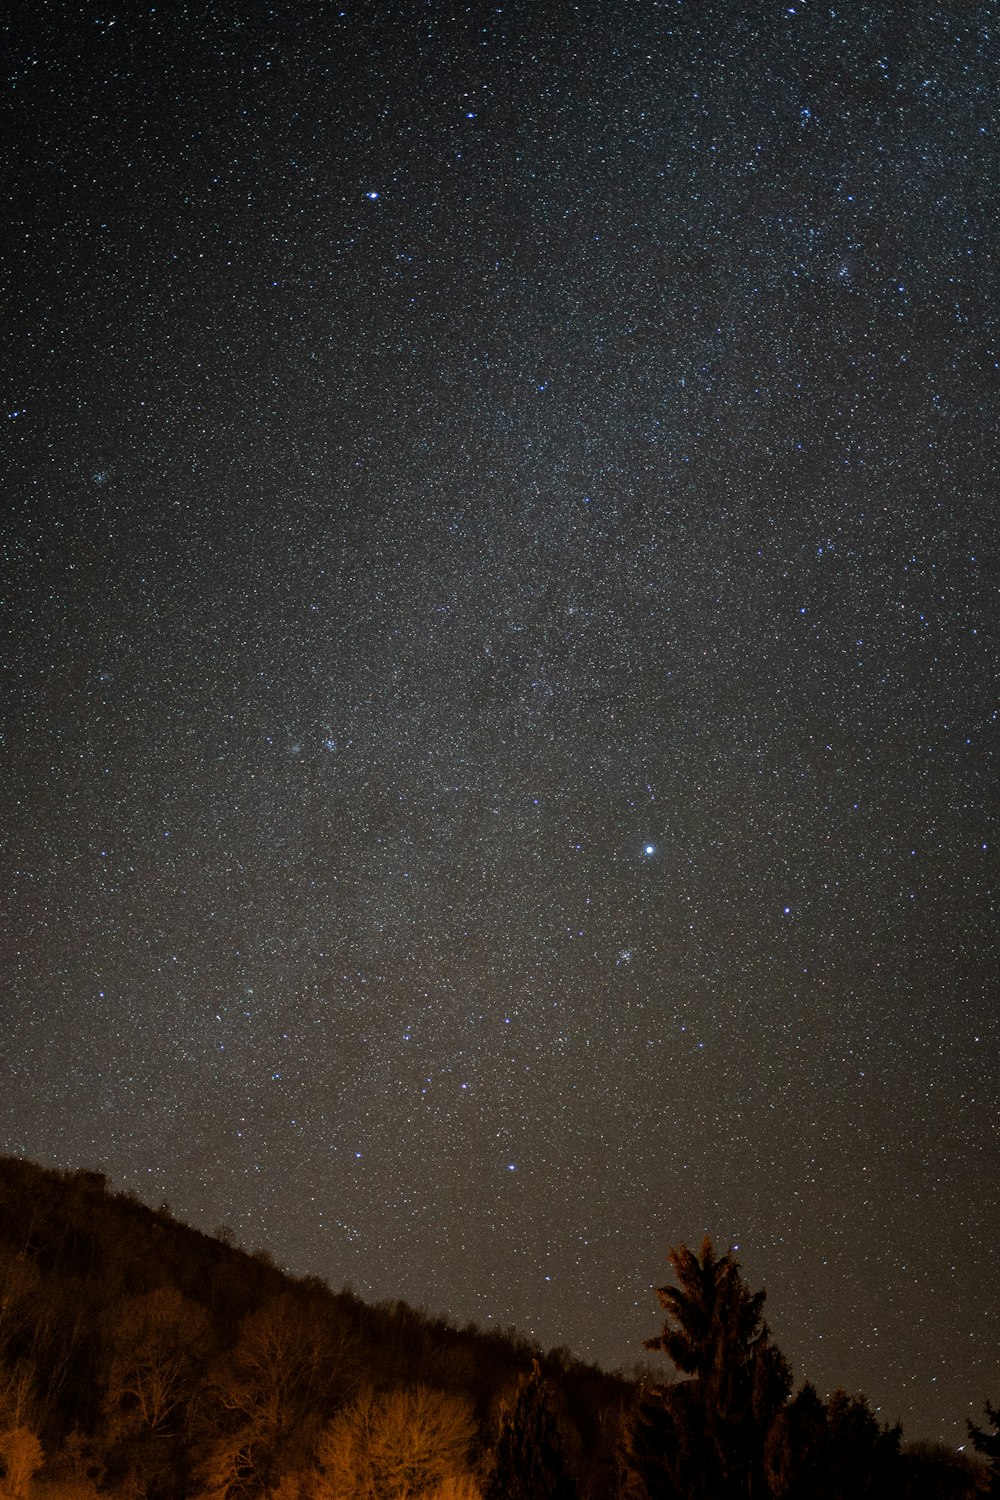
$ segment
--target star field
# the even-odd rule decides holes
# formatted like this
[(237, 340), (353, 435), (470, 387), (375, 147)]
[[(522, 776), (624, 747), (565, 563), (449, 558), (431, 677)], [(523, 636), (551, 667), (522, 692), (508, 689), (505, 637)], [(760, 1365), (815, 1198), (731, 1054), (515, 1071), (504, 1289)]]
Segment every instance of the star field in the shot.
[(293, 1270), (535, 1337), (628, 1368), (660, 1321), (653, 1293), (679, 1240), (734, 1244), (798, 1378), (860, 1391), (908, 1436), (954, 1439), (1000, 1386), (997, 877), (998, 19), (995, 5), (648, 3), (599, 4), (169, 5), (101, 11), (39, 2), (25, 22), (2, 21), (9, 206), (4, 250), (3, 812), (0, 893), (5, 1056), (1, 1149), (65, 1167), (84, 1163), (207, 1230), (222, 1222)]

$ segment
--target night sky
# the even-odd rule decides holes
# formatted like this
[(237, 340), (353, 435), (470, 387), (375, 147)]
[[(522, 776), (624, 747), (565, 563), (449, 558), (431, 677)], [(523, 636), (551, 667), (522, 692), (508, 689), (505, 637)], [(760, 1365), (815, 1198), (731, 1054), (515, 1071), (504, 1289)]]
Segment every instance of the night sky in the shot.
[(733, 1243), (798, 1379), (860, 1391), (908, 1436), (964, 1441), (964, 1418), (1000, 1397), (1000, 1024), (994, 894), (997, 873), (1000, 14), (997, 5), (719, 0), (350, 4), (320, 0), (101, 6), (39, 2), (2, 22), (4, 188), (0, 951), (2, 955), (0, 1148), (54, 1165), (102, 1167), (114, 1186), (323, 1278), (629, 1368), (663, 1321), (651, 1288), (667, 1279), (668, 1243)]

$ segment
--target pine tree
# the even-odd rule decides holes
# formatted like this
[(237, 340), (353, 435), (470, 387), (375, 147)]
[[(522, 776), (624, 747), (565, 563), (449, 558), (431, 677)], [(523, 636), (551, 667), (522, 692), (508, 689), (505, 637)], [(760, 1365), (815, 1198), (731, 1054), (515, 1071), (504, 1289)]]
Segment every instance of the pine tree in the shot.
[(656, 1295), (668, 1317), (661, 1334), (646, 1341), (645, 1348), (667, 1354), (686, 1379), (659, 1392), (668, 1435), (662, 1451), (663, 1493), (688, 1496), (693, 1500), (750, 1500), (767, 1492), (763, 1453), (767, 1434), (790, 1392), (791, 1376), (786, 1360), (772, 1340), (762, 1314), (765, 1292), (749, 1293), (731, 1253), (718, 1258), (707, 1236), (698, 1255), (683, 1245), (668, 1252), (678, 1284), (659, 1288)]
[(767, 1455), (775, 1500), (877, 1500), (897, 1494), (902, 1477), (899, 1450), (901, 1430), (880, 1425), (863, 1396), (852, 1396), (839, 1389), (824, 1403), (810, 1384), (806, 1384), (784, 1409), (771, 1431)]
[(970, 1420), (967, 1420), (969, 1435), (976, 1451), (984, 1455), (989, 1462), (990, 1476), (990, 1487), (988, 1494), (996, 1500), (1000, 1500), (1000, 1406), (994, 1408), (986, 1401), (985, 1406), (986, 1417), (993, 1428), (992, 1433), (979, 1427)]
[(485, 1500), (576, 1500), (576, 1489), (567, 1472), (560, 1433), (547, 1401), (540, 1368), (536, 1359), (531, 1373), (522, 1383), (513, 1408), (503, 1423), (494, 1456), (494, 1465), (485, 1490)]

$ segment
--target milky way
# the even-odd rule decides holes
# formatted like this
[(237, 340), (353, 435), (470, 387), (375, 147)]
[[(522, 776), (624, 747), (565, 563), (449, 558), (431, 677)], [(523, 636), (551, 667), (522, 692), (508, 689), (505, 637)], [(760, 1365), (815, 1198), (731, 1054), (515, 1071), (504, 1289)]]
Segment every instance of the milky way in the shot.
[(38, 3), (22, 31), (4, 20), (4, 138), (9, 142), (5, 282), (2, 755), (3, 1149), (54, 1164), (103, 1166), (114, 1183), (207, 1229), (223, 1223), (291, 1268), (629, 1367), (662, 1321), (650, 1288), (666, 1279), (666, 1245), (711, 1236), (738, 1253), (798, 1378), (859, 1391), (909, 1435), (964, 1439), (964, 1418), (1000, 1395), (997, 873), (998, 21), (995, 5), (669, 3), (349, 6), (277, 2), (109, 9)]

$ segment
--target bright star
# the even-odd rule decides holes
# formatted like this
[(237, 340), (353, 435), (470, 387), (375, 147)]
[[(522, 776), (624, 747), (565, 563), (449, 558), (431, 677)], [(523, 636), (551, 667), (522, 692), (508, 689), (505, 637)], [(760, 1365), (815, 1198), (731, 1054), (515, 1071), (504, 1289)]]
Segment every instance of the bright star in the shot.
[(651, 844), (647, 844), (644, 848), (644, 852), (646, 856), (650, 856), (654, 854), (655, 850), (655, 846)]

